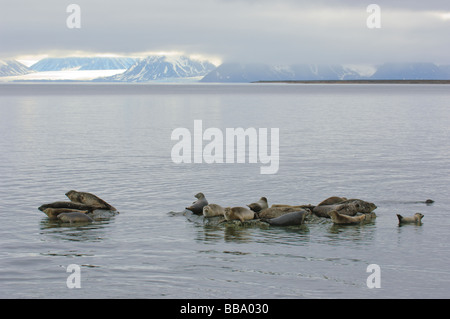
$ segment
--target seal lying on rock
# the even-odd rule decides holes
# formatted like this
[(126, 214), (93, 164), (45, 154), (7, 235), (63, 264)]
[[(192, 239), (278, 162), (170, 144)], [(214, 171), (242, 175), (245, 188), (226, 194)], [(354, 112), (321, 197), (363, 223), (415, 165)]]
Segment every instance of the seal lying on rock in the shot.
[(271, 219), (279, 217), (288, 213), (299, 211), (299, 207), (276, 207), (272, 208), (272, 207), (263, 210), (257, 214), (258, 218), (263, 219)]
[(366, 219), (366, 215), (365, 214), (357, 216), (349, 216), (340, 214), (336, 211), (332, 211), (328, 213), (332, 220), (334, 224), (355, 224), (360, 223)]
[(93, 194), (86, 192), (80, 192), (73, 190), (71, 190), (65, 194), (72, 202), (80, 203), (91, 206), (97, 207), (97, 209), (102, 209), (114, 211), (118, 211), (113, 206), (107, 203), (107, 202)]
[(317, 205), (318, 206), (330, 205), (337, 204), (343, 202), (347, 200), (347, 198), (343, 197), (342, 197), (333, 196), (326, 199)]
[(85, 214), (89, 212), (87, 211), (88, 210), (84, 211), (74, 209), (62, 208), (47, 208), (42, 211), (48, 216), (49, 219), (57, 219), (57, 216), (62, 213), (67, 213), (76, 212)]
[(55, 202), (41, 205), (38, 209), (44, 212), (45, 209), (50, 208), (62, 208), (79, 210), (92, 212), (97, 209), (99, 207), (72, 202), (57, 201), (59, 202)]
[(249, 220), (254, 219), (255, 213), (251, 210), (244, 207), (226, 207), (225, 210), (224, 216), (227, 221), (237, 219), (244, 223), (245, 220)]
[(375, 204), (361, 200), (357, 199), (350, 199), (337, 204), (317, 206), (313, 209), (313, 213), (319, 217), (323, 217), (327, 218), (331, 217), (327, 214), (332, 211), (336, 211), (342, 215), (354, 216), (358, 213), (370, 213), (378, 207)]
[(259, 212), (264, 209), (268, 208), (268, 204), (267, 199), (266, 197), (262, 197), (256, 202), (252, 203), (248, 205), (247, 205), (251, 210), (255, 212)]
[(87, 215), (83, 213), (77, 212), (70, 212), (66, 213), (61, 213), (56, 217), (64, 223), (89, 223), (93, 221), (93, 219)]
[(194, 201), (192, 205), (188, 207), (186, 207), (186, 209), (192, 211), (194, 214), (201, 215), (203, 214), (203, 207), (207, 205), (208, 205), (208, 201), (206, 199), (204, 194), (200, 192), (201, 193), (198, 193), (194, 196), (198, 199), (195, 201)]
[(207, 217), (224, 216), (225, 210), (223, 207), (217, 204), (209, 204), (203, 207), (203, 216)]
[(421, 224), (421, 221), (424, 216), (424, 215), (420, 213), (417, 213), (413, 215), (415, 216), (409, 217), (403, 217), (402, 215), (398, 214), (397, 215), (399, 222), (399, 224), (412, 223)]
[(268, 223), (273, 226), (289, 226), (300, 225), (304, 223), (304, 220), (307, 214), (309, 214), (310, 213), (305, 210), (300, 210), (302, 211), (298, 211), (287, 213), (278, 217), (270, 219), (260, 219), (263, 221)]

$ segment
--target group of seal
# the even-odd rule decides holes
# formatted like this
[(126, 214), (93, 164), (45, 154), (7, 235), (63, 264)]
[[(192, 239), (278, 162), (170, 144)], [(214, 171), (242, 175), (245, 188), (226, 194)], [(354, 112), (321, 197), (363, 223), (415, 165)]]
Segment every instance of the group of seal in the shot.
[[(378, 207), (375, 204), (358, 199), (349, 199), (335, 196), (328, 198), (317, 205), (297, 205), (275, 204), (269, 207), (267, 197), (262, 197), (257, 201), (251, 203), (243, 207), (239, 206), (235, 207), (224, 207), (218, 204), (210, 204), (203, 193), (199, 193), (194, 196), (198, 199), (193, 204), (186, 209), (197, 215), (202, 215), (207, 218), (221, 216), (225, 218), (225, 221), (236, 220), (243, 222), (256, 219), (274, 226), (287, 226), (302, 225), (305, 221), (306, 217), (313, 214), (319, 217), (330, 218), (335, 224), (351, 224), (373, 219), (377, 216), (372, 211)], [(363, 215), (356, 216), (358, 213)]]
[[(219, 216), (224, 217), (225, 221), (236, 220), (243, 222), (256, 219), (274, 226), (286, 226), (299, 225), (303, 224), (308, 216), (316, 216), (320, 218), (329, 218), (334, 224), (343, 225), (351, 225), (365, 223), (373, 221), (376, 217), (374, 210), (378, 207), (373, 203), (359, 199), (348, 199), (344, 197), (333, 196), (325, 199), (315, 206), (310, 204), (306, 205), (298, 205), (274, 204), (269, 207), (267, 198), (262, 196), (259, 200), (246, 205), (248, 207), (224, 207), (218, 204), (210, 204), (203, 193), (199, 193), (194, 196), (198, 199), (193, 204), (186, 209), (197, 215), (202, 215), (207, 218)], [(420, 224), (424, 214), (417, 213), (412, 217), (403, 217), (398, 214), (399, 224), (412, 223)], [(427, 204), (432, 200), (426, 200)]]
[(41, 205), (38, 209), (46, 214), (50, 220), (58, 220), (64, 223), (90, 223), (94, 220), (91, 215), (98, 210), (106, 210), (118, 213), (114, 207), (102, 199), (95, 195), (87, 192), (80, 192), (73, 190), (71, 190), (65, 194), (70, 200), (69, 202), (59, 201)]

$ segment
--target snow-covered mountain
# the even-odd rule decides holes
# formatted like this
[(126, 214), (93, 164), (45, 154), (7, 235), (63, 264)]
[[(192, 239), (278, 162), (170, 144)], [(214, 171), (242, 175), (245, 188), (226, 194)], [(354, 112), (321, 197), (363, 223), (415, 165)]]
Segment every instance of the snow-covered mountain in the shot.
[(296, 80), (338, 80), (359, 79), (363, 76), (352, 66), (332, 65), (325, 65), (305, 64), (285, 66), (273, 66), (265, 64), (254, 64), (224, 63), (204, 77), (200, 82), (242, 82)]
[(215, 65), (207, 61), (194, 60), (184, 56), (150, 56), (141, 60), (132, 66), (125, 72), (114, 76), (98, 79), (95, 81), (109, 81), (132, 82), (143, 82), (159, 80), (203, 77), (217, 67)]
[(244, 82), (267, 81), (296, 81), (339, 80), (359, 80), (363, 79), (374, 80), (441, 80), (445, 79), (450, 80), (450, 66), (447, 65), (441, 66), (431, 63), (389, 63), (383, 64), (377, 67), (369, 65), (322, 65), (308, 64), (285, 66), (274, 66), (263, 64), (252, 64), (224, 63), (204, 77), (200, 82)]
[(126, 57), (66, 57), (62, 58), (45, 58), (32, 65), (30, 69), (41, 72), (50, 71), (79, 70), (108, 70), (127, 69), (137, 62), (138, 59)]
[(380, 66), (375, 73), (370, 79), (383, 80), (435, 80), (450, 79), (450, 74), (448, 66), (438, 66), (432, 63), (387, 63)]
[(0, 60), (0, 76), (14, 76), (26, 74), (33, 72), (33, 71), (21, 63), (14, 60)]

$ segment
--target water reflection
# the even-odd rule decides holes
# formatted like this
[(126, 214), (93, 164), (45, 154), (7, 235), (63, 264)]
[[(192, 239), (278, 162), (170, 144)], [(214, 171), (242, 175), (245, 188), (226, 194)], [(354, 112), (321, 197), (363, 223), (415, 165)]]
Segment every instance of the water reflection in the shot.
[(73, 224), (67, 223), (62, 223), (58, 221), (45, 218), (40, 221), (40, 235), (59, 240), (83, 242), (87, 241), (92, 242), (98, 242), (104, 240), (106, 237), (105, 229), (109, 226), (113, 219), (95, 221), (92, 223), (77, 223)]

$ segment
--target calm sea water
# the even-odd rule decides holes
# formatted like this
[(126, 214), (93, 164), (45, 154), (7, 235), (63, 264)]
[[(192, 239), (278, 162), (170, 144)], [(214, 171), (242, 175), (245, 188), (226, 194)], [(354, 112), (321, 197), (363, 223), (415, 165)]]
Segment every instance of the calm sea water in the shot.
[[(0, 298), (379, 298), (450, 298), (449, 196), (450, 180), (450, 89), (443, 85), (173, 85), (3, 84), (0, 90)], [(198, 192), (203, 192), (210, 202), (231, 206), (241, 206), (266, 196), (270, 203), (315, 204), (333, 195), (368, 200), (378, 205), (376, 222), (363, 225), (339, 227), (326, 220), (297, 227), (245, 227), (213, 226), (175, 214), (191, 203)], [(172, 131), (179, 126), (193, 130), (194, 120), (203, 120), (203, 128), (280, 128), (280, 166), (277, 175), (260, 175), (260, 164), (176, 164), (171, 161)], [(84, 226), (67, 226), (51, 222), (37, 209), (41, 204), (65, 199), (64, 193), (72, 189), (95, 193), (121, 211), (116, 217)], [(72, 263), (81, 266), (81, 288), (68, 289), (66, 267)], [(369, 264), (378, 264), (381, 270), (381, 288), (368, 289), (366, 282)], [(396, 213), (409, 216), (417, 212), (424, 213), (423, 225), (398, 226)], [(420, 202), (429, 198), (436, 200), (430, 207)]]

